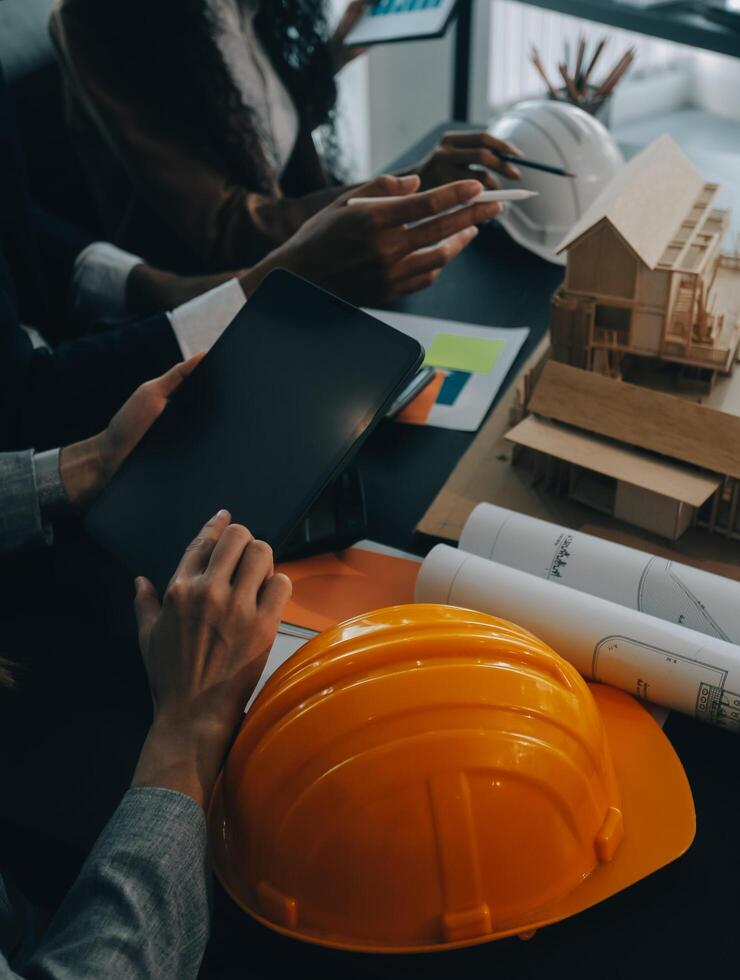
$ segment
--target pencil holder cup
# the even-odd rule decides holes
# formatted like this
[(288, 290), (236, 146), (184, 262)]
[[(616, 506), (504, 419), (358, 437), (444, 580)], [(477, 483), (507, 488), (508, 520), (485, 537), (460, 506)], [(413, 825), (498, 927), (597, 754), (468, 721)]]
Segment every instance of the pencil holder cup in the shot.
[(575, 101), (566, 87), (561, 87), (557, 92), (557, 99), (549, 93), (548, 100), (566, 102), (576, 106), (594, 116), (609, 130), (611, 122), (612, 95), (610, 94), (603, 98), (595, 98), (598, 87), (590, 85), (582, 99)]

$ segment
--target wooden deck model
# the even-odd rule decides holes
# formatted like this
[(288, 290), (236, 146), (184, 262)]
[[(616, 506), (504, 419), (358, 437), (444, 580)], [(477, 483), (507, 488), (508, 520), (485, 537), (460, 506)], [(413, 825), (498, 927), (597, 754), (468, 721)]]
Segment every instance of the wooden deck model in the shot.
[(658, 359), (682, 365), (682, 376), (711, 386), (717, 374), (732, 372), (740, 343), (740, 253), (723, 253), (722, 246), (729, 223), (729, 213), (713, 206), (719, 185), (707, 183), (670, 137), (664, 136), (632, 159), (585, 213), (558, 250), (567, 253), (566, 281), (553, 297), (551, 327), (554, 359), (619, 379), (625, 355)]
[(546, 489), (564, 494), (599, 511), (674, 541), (694, 524), (740, 541), (740, 418), (676, 395), (663, 393), (550, 360), (546, 363), (534, 387), (525, 379), (527, 414), (520, 410), (516, 414), (518, 422), (505, 436), (515, 446), (514, 461), (531, 464), (535, 478)]

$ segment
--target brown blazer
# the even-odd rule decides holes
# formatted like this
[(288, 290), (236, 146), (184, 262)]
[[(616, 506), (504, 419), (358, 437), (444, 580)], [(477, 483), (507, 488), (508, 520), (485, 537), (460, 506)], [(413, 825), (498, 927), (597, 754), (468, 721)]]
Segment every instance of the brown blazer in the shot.
[(230, 271), (252, 263), (289, 237), (309, 216), (336, 196), (316, 151), (311, 130), (315, 122), (303, 118), (294, 151), (280, 180), (268, 162), (253, 118), (210, 39), (204, 0), (56, 0), (50, 27), (65, 79), (69, 124), (91, 184), (104, 228), (112, 241), (158, 265), (180, 272)]

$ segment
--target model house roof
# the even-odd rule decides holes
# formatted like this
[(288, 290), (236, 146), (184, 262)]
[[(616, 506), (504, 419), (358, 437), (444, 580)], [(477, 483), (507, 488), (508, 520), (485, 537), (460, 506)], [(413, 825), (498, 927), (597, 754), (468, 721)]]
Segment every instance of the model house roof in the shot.
[(698, 204), (707, 209), (716, 191), (715, 185), (706, 185), (700, 173), (671, 138), (665, 135), (632, 158), (586, 211), (556, 251), (561, 252), (570, 248), (601, 222), (607, 222), (637, 256), (651, 269), (655, 268), (678, 233), (682, 224)]
[(601, 436), (657, 453), (672, 460), (697, 466), (712, 472), (740, 479), (740, 417), (672, 395), (623, 382), (561, 363), (551, 361), (546, 364), (527, 407), (533, 413)]
[(719, 487), (722, 480), (691, 467), (661, 458), (630, 446), (620, 445), (608, 439), (554, 421), (528, 416), (507, 433), (505, 438), (518, 445), (538, 451), (603, 475), (699, 508)]

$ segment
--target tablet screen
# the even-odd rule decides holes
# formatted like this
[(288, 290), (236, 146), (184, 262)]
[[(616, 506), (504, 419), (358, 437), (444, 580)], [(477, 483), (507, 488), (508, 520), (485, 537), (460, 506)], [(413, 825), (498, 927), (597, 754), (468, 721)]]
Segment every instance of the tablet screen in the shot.
[(160, 590), (167, 584), (188, 542), (219, 508), (229, 509), (235, 522), (242, 523), (277, 551), (323, 489), (341, 470), (383, 414), (396, 393), (418, 367), (423, 353), (420, 344), (350, 305), (284, 271), (274, 272), (266, 279), (190, 377), (87, 514), (88, 530), (139, 574), (147, 575)]

